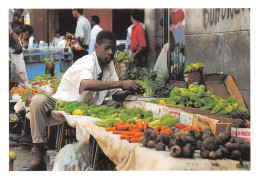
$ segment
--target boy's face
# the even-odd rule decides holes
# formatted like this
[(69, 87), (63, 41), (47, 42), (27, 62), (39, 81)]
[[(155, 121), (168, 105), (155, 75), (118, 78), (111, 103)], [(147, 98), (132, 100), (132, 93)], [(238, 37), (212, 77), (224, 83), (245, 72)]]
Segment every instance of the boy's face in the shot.
[(16, 25), (18, 26), (14, 26), (13, 32), (14, 32), (19, 35), (22, 31), (22, 26), (20, 25)]
[(100, 45), (96, 43), (95, 45), (95, 49), (98, 60), (100, 65), (103, 66), (107, 65), (111, 62), (114, 57), (116, 49), (116, 43), (112, 41), (107, 39), (103, 39), (101, 44)]

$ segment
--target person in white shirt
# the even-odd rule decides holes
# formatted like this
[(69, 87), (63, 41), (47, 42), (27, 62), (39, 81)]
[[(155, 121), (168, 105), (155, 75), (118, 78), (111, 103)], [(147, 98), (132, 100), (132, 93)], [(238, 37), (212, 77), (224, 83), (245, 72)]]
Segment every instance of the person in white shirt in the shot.
[[(129, 55), (130, 57), (132, 53), (132, 51), (130, 49), (131, 40), (131, 36), (132, 30), (133, 25), (132, 25), (128, 27), (127, 30), (127, 34), (125, 48), (127, 51)], [(145, 31), (145, 25), (143, 23), (139, 23), (143, 26), (143, 27)]]
[(65, 73), (62, 78), (56, 93), (52, 97), (42, 94), (35, 95), (32, 99), (30, 107), (30, 119), (31, 133), (35, 151), (35, 157), (31, 164), (19, 170), (22, 171), (27, 171), (46, 170), (46, 164), (44, 160), (44, 142), (46, 130), (46, 126), (56, 125), (65, 122), (65, 119), (56, 120), (52, 115), (52, 110), (53, 110), (57, 100), (68, 101), (79, 101), (84, 102), (89, 105), (94, 104), (99, 105), (106, 104), (105, 97), (112, 97), (113, 100), (122, 102), (129, 94), (133, 94), (144, 88), (141, 85), (132, 80), (126, 81), (120, 81), (116, 74), (114, 65), (112, 61), (114, 57), (116, 49), (116, 37), (114, 32), (104, 30), (98, 33), (95, 46), (95, 51), (90, 55), (84, 56), (76, 61)]
[(64, 39), (64, 36), (61, 36), (60, 32), (58, 29), (56, 32), (56, 38), (55, 36), (52, 42), (53, 45), (58, 44), (60, 44), (58, 43)]
[(89, 47), (90, 39), (91, 26), (89, 21), (88, 20), (83, 14), (83, 9), (72, 9), (72, 13), (74, 18), (77, 18), (77, 24), (75, 32), (75, 35), (70, 34), (72, 33), (67, 33), (66, 36), (75, 40), (75, 42), (72, 49), (73, 55), (73, 60), (74, 62), (85, 55), (89, 54), (88, 53), (87, 51)]
[(89, 50), (89, 54), (92, 54), (93, 53), (95, 49), (94, 49), (96, 41), (96, 37), (99, 32), (103, 30), (99, 25), (100, 21), (100, 18), (98, 16), (94, 15), (92, 16), (91, 17), (90, 22), (92, 30), (91, 31), (90, 41)]

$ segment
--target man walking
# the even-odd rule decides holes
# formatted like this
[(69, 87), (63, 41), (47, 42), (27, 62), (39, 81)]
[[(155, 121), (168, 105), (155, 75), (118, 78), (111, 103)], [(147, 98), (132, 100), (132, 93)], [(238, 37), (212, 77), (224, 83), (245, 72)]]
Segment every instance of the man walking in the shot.
[(72, 49), (73, 55), (73, 60), (74, 62), (85, 55), (89, 54), (88, 53), (87, 51), (89, 47), (90, 39), (91, 26), (89, 21), (88, 20), (83, 14), (83, 9), (73, 9), (72, 12), (74, 18), (77, 18), (77, 24), (75, 32), (75, 35), (70, 34), (72, 33), (67, 33), (66, 36), (75, 40), (75, 44), (74, 42)]

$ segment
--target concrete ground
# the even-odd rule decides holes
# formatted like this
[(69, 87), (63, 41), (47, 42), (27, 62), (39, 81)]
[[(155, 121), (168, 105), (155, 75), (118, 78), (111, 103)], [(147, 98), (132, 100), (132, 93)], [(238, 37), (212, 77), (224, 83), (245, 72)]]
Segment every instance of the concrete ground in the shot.
[[(19, 171), (19, 169), (29, 164), (30, 164), (33, 159), (34, 155), (33, 153), (32, 146), (29, 142), (16, 142), (9, 140), (9, 151), (15, 151), (16, 153), (16, 160), (14, 161), (13, 170), (14, 171)], [(14, 134), (10, 134), (10, 136), (15, 138), (15, 137), (19, 138), (19, 136)]]

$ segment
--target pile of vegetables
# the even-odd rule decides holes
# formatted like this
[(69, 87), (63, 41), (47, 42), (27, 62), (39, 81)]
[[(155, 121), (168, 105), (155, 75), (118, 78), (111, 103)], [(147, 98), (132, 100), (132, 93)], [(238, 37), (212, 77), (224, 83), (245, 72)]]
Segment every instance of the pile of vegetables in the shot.
[[(142, 143), (143, 147), (154, 148), (158, 151), (165, 151), (168, 149), (172, 157), (176, 157), (193, 158), (195, 150), (200, 150), (200, 157), (214, 160), (215, 159), (228, 158), (236, 160), (250, 160), (250, 144), (245, 142), (241, 139), (236, 137), (232, 137), (227, 133), (222, 133), (214, 136), (210, 130), (202, 130), (198, 127), (196, 127), (179, 123), (179, 120), (170, 114), (166, 114), (160, 117), (154, 117), (152, 112), (150, 110), (146, 111), (138, 107), (128, 109), (108, 107), (101, 105), (92, 105), (88, 106), (87, 104), (79, 102), (71, 102), (57, 101), (55, 107), (56, 110), (61, 110), (73, 115), (86, 115), (100, 118), (101, 120), (95, 122), (96, 126), (105, 127), (105, 130), (114, 134), (120, 135), (120, 139), (124, 140), (125, 139), (131, 143)], [(244, 124), (238, 120), (232, 125), (239, 126)]]
[(52, 59), (46, 59), (48, 58), (44, 59), (45, 63), (50, 64), (54, 64), (56, 62)]
[(202, 63), (192, 63), (190, 64), (185, 66), (184, 74), (185, 73), (187, 73), (197, 71), (203, 70), (205, 67), (206, 66)]
[[(172, 157), (178, 158), (182, 157), (187, 158), (193, 158), (194, 156), (195, 150), (200, 150), (201, 157), (213, 160), (218, 159), (227, 158), (235, 160), (250, 160), (250, 143), (244, 141), (240, 138), (231, 136), (229, 133), (221, 133), (218, 135), (213, 135), (210, 130), (200, 130), (200, 128), (192, 128), (191, 126), (178, 123), (175, 124), (173, 129), (164, 126), (160, 127), (161, 131), (171, 131), (158, 133), (159, 129), (158, 128), (154, 129), (150, 128), (144, 131), (144, 136), (139, 138), (139, 142), (145, 147), (154, 148), (158, 151), (165, 151), (168, 149)], [(187, 130), (183, 130), (184, 128), (189, 127)]]
[(250, 143), (244, 141), (240, 138), (231, 136), (230, 134), (225, 132), (218, 135), (214, 135), (209, 131), (205, 130), (201, 138), (202, 142), (201, 155), (202, 158), (213, 159), (229, 158), (235, 160), (250, 160)]
[(108, 127), (104, 130), (108, 131), (112, 131), (114, 135), (115, 134), (120, 134), (120, 139), (125, 139), (129, 141), (130, 143), (134, 143), (138, 142), (140, 137), (145, 135), (143, 131), (147, 129), (147, 123), (143, 123), (143, 121), (142, 120), (138, 120), (137, 119), (136, 124), (127, 124), (124, 122), (120, 120), (118, 121), (120, 122), (113, 124), (113, 127)]
[(229, 117), (234, 118), (240, 118), (248, 120), (250, 120), (250, 115), (249, 110), (240, 106), (237, 101), (231, 96), (226, 99), (222, 99), (222, 98), (216, 95), (215, 95), (210, 91), (206, 91), (206, 89), (204, 85), (197, 86), (193, 84), (189, 85), (188, 89), (184, 88), (180, 88), (176, 87), (172, 90), (169, 98), (162, 98), (150, 100), (153, 102), (163, 104), (168, 104), (186, 107), (198, 108), (204, 110), (211, 110), (212, 115), (213, 114), (220, 114), (229, 115)]
[(55, 79), (55, 76), (58, 74), (55, 70), (54, 75), (52, 78), (51, 74), (42, 74), (35, 77), (29, 82), (32, 82), (30, 83), (35, 82), (43, 80), (46, 80)]
[(116, 56), (115, 58), (117, 62), (124, 62), (128, 63), (129, 62), (133, 62), (134, 60), (135, 59), (130, 56), (129, 55), (127, 51), (125, 49), (124, 52), (121, 53)]
[(163, 80), (157, 78), (157, 72), (151, 69), (150, 69), (143, 67), (144, 68), (139, 67), (135, 67), (132, 71), (130, 70), (125, 72), (124, 74), (120, 76), (120, 80), (137, 80), (138, 84), (139, 83), (146, 88), (146, 93), (142, 96), (149, 97), (155, 97), (159, 98), (164, 97), (168, 97), (170, 93), (171, 90), (169, 84)]
[(50, 79), (52, 80), (48, 80), (49, 86), (53, 88), (57, 89), (61, 81), (61, 79)]
[(11, 95), (18, 94), (21, 96), (21, 95), (27, 91), (25, 88), (21, 87), (13, 87), (10, 91)]

